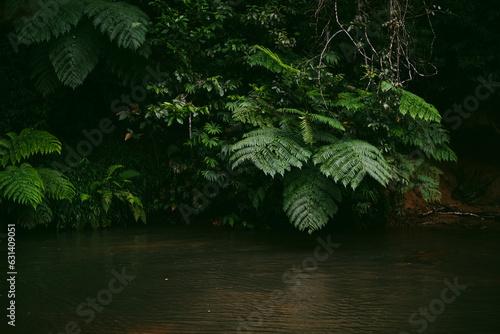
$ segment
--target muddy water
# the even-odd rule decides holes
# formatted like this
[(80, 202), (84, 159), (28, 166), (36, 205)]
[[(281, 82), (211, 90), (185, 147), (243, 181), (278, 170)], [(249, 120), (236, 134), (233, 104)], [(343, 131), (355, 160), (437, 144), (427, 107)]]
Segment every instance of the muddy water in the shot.
[(15, 333), (146, 333), (392, 333), (396, 334), (425, 333), (441, 334), (500, 333), (500, 233), (488, 230), (421, 227), (367, 234), (340, 234), (309, 237), (301, 234), (267, 233), (241, 233), (183, 228), (171, 229), (134, 229), (19, 236), (17, 242), (17, 324)]

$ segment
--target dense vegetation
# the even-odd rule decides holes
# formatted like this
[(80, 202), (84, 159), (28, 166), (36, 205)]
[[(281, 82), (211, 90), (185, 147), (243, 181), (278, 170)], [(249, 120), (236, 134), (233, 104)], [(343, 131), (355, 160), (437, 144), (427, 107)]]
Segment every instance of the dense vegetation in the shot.
[[(250, 228), (286, 221), (301, 230), (311, 232), (335, 221), (384, 223), (388, 215), (401, 214), (405, 192), (414, 189), (427, 201), (439, 200), (439, 170), (432, 161), (457, 161), (439, 111), (420, 96), (428, 95), (422, 87), (439, 87), (458, 77), (450, 68), (457, 67), (466, 79), (476, 75), (494, 76), (494, 56), (475, 59), (461, 41), (439, 38), (450, 34), (456, 21), (491, 39), (487, 55), (498, 55), (498, 36), (487, 30), (496, 12), (448, 1), (427, 3), (419, 0), (339, 1), (242, 1), (192, 0), (119, 1), (97, 0), (73, 1), (28, 1), (8, 0), (3, 9), (3, 51), (6, 61), (0, 70), (10, 80), (2, 83), (4, 115), (0, 121), (3, 138), (0, 142), (0, 198), (2, 218), (29, 228), (39, 225), (68, 229), (96, 228), (131, 223), (173, 223), (210, 222)], [(472, 16), (484, 14), (486, 19), (478, 27)]]

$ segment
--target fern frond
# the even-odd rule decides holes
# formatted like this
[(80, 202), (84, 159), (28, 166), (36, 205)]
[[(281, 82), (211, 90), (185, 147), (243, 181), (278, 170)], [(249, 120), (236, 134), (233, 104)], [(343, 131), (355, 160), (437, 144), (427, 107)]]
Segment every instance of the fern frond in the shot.
[(136, 171), (131, 169), (127, 169), (120, 173), (118, 176), (121, 180), (129, 180), (133, 178), (137, 177), (141, 175), (140, 173)]
[(442, 128), (439, 123), (421, 124), (425, 121), (419, 120), (414, 124), (410, 124), (407, 130), (402, 136), (402, 140), (404, 144), (409, 144), (418, 147), (425, 153), (428, 158), (433, 158), (439, 161), (457, 161), (457, 156), (448, 145), (450, 141), (449, 135), (446, 130)]
[(232, 110), (232, 117), (234, 120), (260, 127), (262, 128), (271, 127), (273, 123), (273, 119), (270, 111), (272, 110), (271, 106), (257, 95), (246, 99), (242, 99), (236, 102), (231, 102), (226, 105), (226, 108)]
[(345, 139), (334, 144), (323, 146), (314, 156), (312, 161), (316, 164), (321, 164), (320, 169), (326, 176), (332, 176), (336, 183), (340, 181), (344, 186), (349, 185), (354, 189), (359, 185), (364, 177), (367, 173), (383, 186), (387, 185), (392, 176), (391, 169), (378, 149), (370, 144), (361, 140), (353, 139)]
[(12, 132), (5, 134), (10, 139), (0, 139), (0, 157), (2, 166), (5, 167), (8, 163), (15, 164), (26, 158), (38, 153), (47, 154), (56, 152), (61, 153), (61, 143), (56, 137), (46, 131), (36, 130), (25, 128), (18, 136), (16, 133)]
[(44, 201), (38, 205), (35, 209), (31, 207), (24, 208), (19, 211), (19, 223), (23, 228), (28, 229), (32, 229), (39, 225), (46, 225), (51, 222), (53, 218), (53, 214), (52, 210), (47, 202)]
[(277, 54), (274, 53), (270, 50), (264, 47), (256, 45), (254, 49), (258, 51), (254, 54), (248, 57), (248, 63), (252, 66), (261, 66), (275, 73), (300, 74), (301, 72), (291, 66), (284, 63)]
[(429, 122), (441, 122), (441, 117), (439, 113), (435, 107), (431, 104), (427, 103), (424, 99), (412, 93), (402, 89), (397, 90), (402, 94), (399, 107), (399, 112), (403, 115), (409, 114), (413, 118), (420, 118), (425, 120)]
[(441, 122), (441, 116), (437, 110), (433, 105), (428, 103), (422, 98), (412, 93), (401, 88), (394, 87), (391, 83), (387, 82), (382, 82), (381, 87), (383, 91), (393, 91), (401, 96), (399, 107), (399, 112), (403, 115), (409, 114), (412, 118), (416, 119), (419, 118), (429, 122)]
[(320, 142), (332, 144), (337, 142), (339, 140), (336, 136), (329, 132), (325, 131), (316, 131), (314, 137), (315, 139)]
[(36, 11), (31, 15), (23, 18), (15, 23), (17, 35), (20, 43), (28, 45), (44, 42), (69, 32), (74, 27), (78, 24), (82, 17), (85, 6), (85, 1), (52, 1), (43, 0), (39, 1), (31, 1), (31, 7)]
[(331, 128), (335, 130), (339, 130), (344, 131), (345, 129), (341, 123), (336, 119), (317, 114), (310, 112), (305, 112), (301, 110), (292, 108), (282, 108), (275, 111), (280, 112), (289, 113), (299, 115), (300, 122), (299, 125), (301, 129), (303, 139), (305, 143), (311, 145), (315, 142), (316, 132), (314, 128), (313, 123), (321, 125), (326, 125)]
[(44, 185), (46, 197), (52, 198), (58, 200), (68, 199), (70, 202), (76, 194), (75, 188), (68, 178), (58, 171), (52, 169), (46, 168), (38, 168), (36, 169), (42, 180)]
[(92, 20), (95, 27), (100, 29), (101, 33), (106, 34), (112, 42), (116, 40), (116, 44), (120, 47), (127, 48), (135, 51), (143, 45), (146, 39), (146, 34), (148, 30), (149, 18), (140, 8), (123, 2), (111, 2), (103, 0), (92, 0), (85, 9), (85, 13)]
[[(109, 210), (110, 209), (113, 197), (113, 193), (112, 191), (108, 189), (103, 189), (105, 190), (101, 190), (97, 191), (101, 194), (102, 198), (101, 197), (102, 205), (102, 206), (106, 214)], [(115, 194), (118, 199), (123, 200), (119, 195)]]
[(131, 212), (133, 213), (134, 218), (136, 222), (140, 219), (145, 225), (146, 221), (146, 216), (145, 211), (144, 211), (142, 202), (139, 197), (135, 196), (130, 193), (127, 196), (127, 200), (129, 204)]
[(86, 24), (75, 31), (56, 40), (49, 50), (49, 56), (57, 76), (61, 83), (74, 89), (83, 83), (88, 74), (93, 70), (98, 62), (102, 45), (98, 36), (94, 29), (93, 29)]
[(8, 166), (4, 171), (0, 171), (0, 195), (5, 198), (23, 205), (30, 205), (36, 209), (37, 205), (41, 203), (43, 199), (44, 187), (43, 181), (37, 171), (29, 163), (23, 163), (20, 167), (16, 166)]
[(113, 174), (117, 169), (124, 168), (124, 166), (119, 164), (115, 164), (117, 165), (113, 165), (108, 168), (107, 172), (107, 176), (108, 178), (112, 176)]
[(322, 124), (326, 125), (335, 130), (344, 131), (345, 131), (345, 129), (341, 122), (334, 118), (321, 115), (312, 113), (310, 116), (313, 121), (318, 124)]
[(31, 66), (33, 70), (30, 79), (35, 81), (34, 85), (35, 85), (36, 90), (45, 96), (54, 92), (60, 87), (61, 87), (61, 83), (58, 78), (55, 72), (52, 64), (49, 57), (48, 44), (46, 43), (42, 43), (34, 48), (31, 59)]
[(310, 169), (304, 169), (287, 174), (285, 181), (283, 208), (291, 222), (295, 227), (302, 231), (306, 230), (310, 233), (325, 226), (330, 218), (337, 212), (338, 208), (336, 202), (341, 202), (341, 194), (339, 189), (336, 184), (316, 170)]
[(303, 163), (307, 161), (312, 153), (299, 145), (293, 138), (289, 132), (275, 128), (266, 128), (252, 131), (244, 135), (244, 139), (233, 145), (232, 149), (234, 152), (230, 160), (234, 169), (245, 161), (251, 161), (254, 165), (265, 173), (274, 177), (276, 173), (284, 175), (285, 171), (289, 171), (292, 166), (301, 168)]
[(441, 200), (441, 193), (439, 190), (440, 177), (443, 173), (440, 169), (427, 163), (422, 163), (419, 167), (417, 171), (416, 179), (415, 183), (417, 184), (418, 188), (426, 202), (437, 201)]
[(301, 121), (300, 122), (300, 126), (303, 139), (305, 143), (312, 146), (315, 142), (314, 137), (314, 131), (315, 133), (311, 120), (310, 116), (307, 112), (305, 115), (299, 117)]
[(349, 111), (354, 112), (358, 111), (356, 110), (361, 110), (366, 109), (366, 96), (360, 96), (357, 94), (353, 93), (349, 93), (345, 92), (347, 93), (342, 93), (338, 95), (338, 99), (333, 103), (333, 106), (339, 106), (344, 108)]

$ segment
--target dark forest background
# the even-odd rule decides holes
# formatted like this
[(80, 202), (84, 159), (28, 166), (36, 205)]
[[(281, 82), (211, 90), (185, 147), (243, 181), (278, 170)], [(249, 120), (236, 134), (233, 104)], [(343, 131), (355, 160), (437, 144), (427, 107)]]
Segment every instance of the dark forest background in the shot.
[[(499, 167), (500, 139), (499, 2), (398, 0), (352, 1), (243, 1), (237, 0), (113, 1), (99, 0), (63, 1), (8, 1), (2, 3), (0, 27), (1, 77), (0, 158), (0, 213), (3, 223), (14, 221), (26, 228), (81, 229), (138, 224), (214, 224), (244, 229), (289, 227), (311, 232), (326, 226), (382, 226), (405, 214), (405, 194), (411, 190), (427, 202), (439, 201), (443, 162), (477, 161)], [(491, 185), (492, 175), (461, 175), (454, 189), (455, 199), (468, 203), (478, 202)]]

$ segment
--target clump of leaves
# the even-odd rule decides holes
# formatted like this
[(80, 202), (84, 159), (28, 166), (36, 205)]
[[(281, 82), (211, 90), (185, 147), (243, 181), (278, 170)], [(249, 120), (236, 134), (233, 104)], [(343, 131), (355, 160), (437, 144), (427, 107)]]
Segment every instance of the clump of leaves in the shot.
[(132, 180), (140, 175), (137, 171), (129, 169), (124, 169), (123, 165), (113, 165), (106, 169), (96, 164), (92, 164), (87, 160), (83, 160), (74, 170), (70, 176), (77, 186), (78, 191), (77, 196), (79, 200), (70, 205), (61, 206), (58, 211), (58, 228), (70, 228), (83, 229), (87, 227), (95, 229), (121, 223), (124, 224), (132, 220), (146, 222), (146, 213), (141, 198), (136, 194)]
[(7, 133), (5, 137), (0, 139), (0, 193), (0, 204), (4, 200), (8, 201), (8, 211), (15, 211), (22, 226), (29, 228), (42, 224), (47, 224), (52, 220), (53, 216), (49, 200), (71, 200), (75, 195), (75, 189), (72, 183), (61, 172), (45, 167), (34, 167), (26, 160), (35, 155), (61, 152), (61, 144), (57, 138), (48, 132), (26, 128), (18, 134), (13, 132)]

